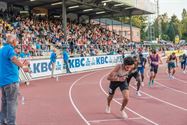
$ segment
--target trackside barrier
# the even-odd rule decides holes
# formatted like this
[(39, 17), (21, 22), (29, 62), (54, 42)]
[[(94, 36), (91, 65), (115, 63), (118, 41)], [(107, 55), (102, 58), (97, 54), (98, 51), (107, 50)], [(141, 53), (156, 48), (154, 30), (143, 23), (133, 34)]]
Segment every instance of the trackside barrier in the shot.
[[(84, 57), (80, 57), (70, 58), (69, 61), (69, 67), (71, 72), (78, 72), (83, 71), (96, 69), (100, 68), (104, 68), (114, 66), (117, 64), (123, 63), (122, 62), (123, 60), (121, 55), (105, 55), (101, 56)], [(29, 74), (22, 72), (24, 71), (20, 71), (20, 77), (21, 81), (26, 81), (32, 78), (32, 79), (49, 76), (51, 75), (51, 69), (50, 60), (48, 59), (40, 59), (42, 60), (36, 59), (31, 59), (30, 62), (30, 67), (32, 72), (31, 75), (27, 75)], [(65, 74), (66, 72), (64, 64), (62, 59), (57, 59), (54, 74), (56, 75)], [(148, 55), (148, 53), (143, 53), (143, 54), (146, 58)], [(125, 57), (129, 56), (131, 55), (125, 55)]]
[(165, 55), (167, 56), (171, 55), (173, 52), (177, 55), (175, 56), (179, 56), (187, 52), (185, 51), (187, 50), (176, 50), (172, 51), (165, 51)]
[(19, 78), (21, 82), (28, 82), (32, 79), (29, 73), (25, 73), (21, 68), (19, 71)]
[[(69, 60), (69, 67), (71, 72), (76, 72), (88, 70), (99, 68), (110, 67), (110, 66), (114, 66), (117, 64), (122, 62), (122, 56), (120, 55), (106, 55), (104, 56), (83, 57), (79, 57), (71, 58)], [(44, 59), (40, 60), (31, 60), (30, 65), (31, 71), (32, 69), (31, 77), (34, 78), (42, 77), (46, 76), (50, 76), (51, 74), (51, 69), (50, 60), (48, 59)], [(66, 73), (65, 67), (62, 59), (58, 59), (57, 58), (56, 65), (54, 73), (56, 75), (58, 75)]]

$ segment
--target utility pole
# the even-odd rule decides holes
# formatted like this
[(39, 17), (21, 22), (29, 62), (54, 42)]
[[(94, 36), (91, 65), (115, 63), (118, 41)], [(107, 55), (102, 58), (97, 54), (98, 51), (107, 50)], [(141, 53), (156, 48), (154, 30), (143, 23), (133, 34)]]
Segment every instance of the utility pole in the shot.
[(160, 13), (159, 9), (160, 11), (159, 0), (157, 0), (157, 11), (158, 25), (158, 32), (159, 40), (163, 39), (162, 38), (162, 30), (161, 21)]

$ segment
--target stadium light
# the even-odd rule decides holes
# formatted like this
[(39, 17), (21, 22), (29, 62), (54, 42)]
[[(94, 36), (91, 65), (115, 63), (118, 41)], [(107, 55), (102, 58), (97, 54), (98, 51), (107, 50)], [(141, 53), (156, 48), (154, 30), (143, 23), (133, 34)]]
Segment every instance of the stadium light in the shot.
[(105, 3), (113, 1), (111, 0), (104, 0), (106, 1), (102, 1), (102, 3)]
[(20, 11), (20, 14), (26, 14), (30, 12), (27, 11)]
[(55, 3), (50, 4), (53, 6), (62, 4), (62, 2), (57, 2)]
[(113, 5), (116, 7), (125, 5), (121, 3), (122, 4), (117, 4)]
[(100, 11), (102, 12), (96, 12), (96, 14), (102, 14), (107, 12), (104, 11)]
[(126, 10), (135, 8), (133, 7), (129, 7), (125, 8)]
[(92, 11), (94, 9), (84, 9), (86, 10), (82, 10), (85, 12)]
[(30, 0), (32, 2), (37, 0)]
[(69, 9), (78, 8), (80, 6), (78, 5), (74, 6), (68, 7)]
[(54, 15), (54, 18), (60, 18), (60, 16), (58, 15)]

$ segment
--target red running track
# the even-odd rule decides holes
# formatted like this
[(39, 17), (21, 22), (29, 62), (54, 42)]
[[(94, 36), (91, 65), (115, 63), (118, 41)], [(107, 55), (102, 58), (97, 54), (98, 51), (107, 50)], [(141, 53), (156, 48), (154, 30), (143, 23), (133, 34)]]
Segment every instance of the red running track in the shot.
[[(20, 86), (21, 93), (25, 98), (25, 104), (21, 104), (21, 101), (19, 101), (18, 115), (17, 119), (18, 125), (187, 125), (187, 79), (185, 74), (179, 73), (182, 71), (178, 71), (174, 80), (169, 80), (166, 73), (166, 69), (164, 67), (160, 67), (158, 75), (156, 80), (156, 84), (152, 87), (148, 88), (147, 84), (141, 88), (142, 97), (137, 97), (135, 93), (136, 86), (132, 83), (136, 82), (133, 79), (130, 86), (130, 100), (126, 109), (129, 119), (126, 120), (122, 119), (119, 112), (122, 99), (121, 93), (117, 89), (116, 94), (111, 106), (112, 114), (105, 114), (106, 100), (108, 87), (109, 83), (106, 79), (106, 75), (110, 72), (111, 69), (107, 69), (99, 70), (94, 72), (90, 72), (71, 75), (61, 76), (57, 82), (56, 79), (47, 79), (32, 81), (30, 87)], [(148, 81), (148, 72), (145, 72), (146, 76), (145, 83), (149, 82)]]

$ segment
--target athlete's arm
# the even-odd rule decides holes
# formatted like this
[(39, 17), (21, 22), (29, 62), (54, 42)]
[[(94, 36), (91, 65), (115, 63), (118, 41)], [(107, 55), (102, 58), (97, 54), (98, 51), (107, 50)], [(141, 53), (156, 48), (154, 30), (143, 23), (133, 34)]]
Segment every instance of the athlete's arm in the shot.
[(158, 55), (159, 57), (159, 63), (162, 64), (163, 64), (161, 57)]
[(120, 65), (117, 65), (110, 73), (107, 78), (107, 80), (112, 81), (119, 81), (119, 77), (117, 75), (118, 70), (120, 69)]
[(178, 68), (178, 60), (176, 56), (176, 65)]
[(167, 63), (169, 63), (169, 60), (170, 56), (168, 56), (166, 62)]
[(120, 69), (120, 65), (117, 65), (110, 73), (107, 78), (109, 81), (118, 81), (119, 79), (119, 77), (117, 75), (118, 70)]
[(151, 62), (150, 60), (150, 56), (148, 56), (148, 62), (149, 66)]
[(146, 58), (144, 58), (144, 69), (145, 67), (145, 66), (147, 62)]

